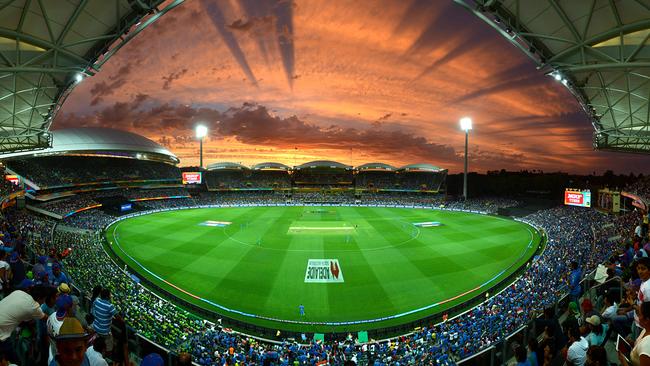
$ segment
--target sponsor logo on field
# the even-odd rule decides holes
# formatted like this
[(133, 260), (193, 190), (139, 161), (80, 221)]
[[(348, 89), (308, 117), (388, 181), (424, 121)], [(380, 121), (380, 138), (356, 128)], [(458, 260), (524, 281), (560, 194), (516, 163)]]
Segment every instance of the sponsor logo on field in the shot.
[(203, 226), (218, 227), (223, 227), (227, 226), (231, 224), (231, 222), (215, 221), (208, 220), (199, 224), (199, 225)]
[(422, 222), (420, 223), (413, 223), (414, 226), (419, 227), (424, 227), (422, 228), (429, 227), (434, 227), (441, 226), (441, 223), (439, 222)]
[(343, 273), (338, 260), (336, 259), (309, 259), (305, 276), (305, 283), (340, 283), (344, 282)]

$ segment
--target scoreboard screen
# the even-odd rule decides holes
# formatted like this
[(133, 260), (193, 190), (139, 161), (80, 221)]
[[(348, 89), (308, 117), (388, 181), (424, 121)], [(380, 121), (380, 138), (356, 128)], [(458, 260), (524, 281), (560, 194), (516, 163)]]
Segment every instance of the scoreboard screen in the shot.
[(189, 184), (201, 184), (202, 182), (202, 173), (200, 172), (182, 172), (182, 183), (186, 185)]
[(5, 180), (17, 186), (20, 185), (20, 177), (17, 175), (5, 175)]
[(590, 190), (571, 189), (567, 188), (565, 191), (564, 200), (564, 204), (567, 205), (577, 206), (584, 207), (591, 207), (591, 194)]

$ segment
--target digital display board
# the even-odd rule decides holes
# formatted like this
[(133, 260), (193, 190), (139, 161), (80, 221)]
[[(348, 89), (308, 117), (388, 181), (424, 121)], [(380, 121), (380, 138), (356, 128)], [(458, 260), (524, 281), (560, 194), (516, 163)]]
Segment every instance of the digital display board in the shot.
[(583, 207), (591, 207), (591, 194), (590, 190), (572, 189), (567, 188), (565, 191), (564, 202), (565, 205), (569, 205)]
[(20, 184), (20, 180), (19, 176), (15, 175), (5, 175), (5, 180), (10, 182), (15, 185), (19, 185)]
[(185, 184), (201, 184), (202, 182), (202, 173), (200, 172), (182, 172), (182, 183)]
[(124, 212), (132, 210), (132, 204), (130, 203), (124, 203), (126, 204), (121, 204), (120, 208), (120, 212)]

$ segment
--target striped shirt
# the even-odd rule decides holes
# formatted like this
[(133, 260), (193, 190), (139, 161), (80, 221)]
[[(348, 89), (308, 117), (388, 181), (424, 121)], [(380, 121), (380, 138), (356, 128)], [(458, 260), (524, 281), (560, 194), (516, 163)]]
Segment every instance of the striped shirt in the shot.
[(117, 313), (116, 309), (110, 302), (110, 301), (99, 298), (97, 298), (94, 303), (93, 308), (93, 315), (96, 317), (93, 323), (93, 327), (96, 332), (101, 335), (109, 335), (113, 316)]

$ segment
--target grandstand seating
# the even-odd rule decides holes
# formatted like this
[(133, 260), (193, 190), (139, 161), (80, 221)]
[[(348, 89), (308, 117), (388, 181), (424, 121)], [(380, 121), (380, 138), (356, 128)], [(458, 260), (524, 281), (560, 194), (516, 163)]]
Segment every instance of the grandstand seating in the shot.
[[(116, 218), (100, 210), (88, 210), (58, 222), (28, 211), (8, 209), (2, 224), (5, 246), (24, 253), (31, 265), (38, 255), (49, 255), (49, 262), (60, 262), (77, 287), (86, 295), (98, 284), (112, 289), (115, 304), (132, 330), (174, 352), (190, 351), (199, 365), (213, 365), (225, 362), (282, 364), (297, 361), (311, 364), (327, 359), (332, 364), (341, 364), (346, 360), (354, 360), (360, 364), (454, 364), (493, 346), (504, 340), (507, 335), (536, 320), (544, 310), (556, 305), (566, 294), (568, 290), (565, 275), (572, 260), (578, 260), (586, 273), (603, 264), (622, 272), (631, 282), (636, 274), (626, 269), (631, 260), (623, 245), (633, 234), (632, 228), (642, 220), (638, 212), (632, 211), (617, 217), (607, 216), (590, 209), (567, 207), (558, 207), (528, 215), (525, 220), (543, 229), (548, 237), (547, 247), (514, 283), (470, 310), (436, 324), (428, 324), (405, 336), (357, 345), (354, 338), (329, 340), (324, 343), (308, 342), (280, 339), (280, 343), (272, 343), (236, 333), (219, 324), (206, 322), (168, 302), (136, 282), (104, 253), (101, 229)], [(206, 192), (184, 199), (148, 201), (143, 202), (144, 209), (160, 209), (218, 204), (284, 203), (289, 199), (298, 202), (327, 198), (336, 203), (342, 195), (367, 204), (394, 204), (436, 206), (477, 211), (495, 212), (500, 208), (513, 206), (519, 203), (509, 198), (488, 198), (463, 201), (443, 201), (442, 197), (414, 192), (368, 192), (355, 196), (348, 196), (348, 191), (325, 191), (288, 193), (272, 191), (244, 191)], [(121, 193), (130, 197), (148, 197), (163, 192), (170, 194), (184, 192), (178, 188), (164, 188), (160, 190), (129, 190)], [(648, 188), (647, 181), (639, 181), (634, 192), (643, 192)], [(564, 341), (542, 336), (545, 343)], [(554, 356), (559, 348), (551, 347)], [(92, 199), (92, 193), (82, 199)]]
[(180, 170), (173, 165), (159, 162), (134, 159), (97, 157), (65, 156), (53, 156), (49, 157), (30, 158), (10, 160), (6, 162), (8, 169), (36, 184), (41, 188), (50, 188), (92, 183), (109, 182), (136, 181), (144, 180), (155, 181), (180, 182)]

